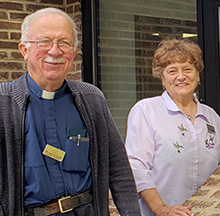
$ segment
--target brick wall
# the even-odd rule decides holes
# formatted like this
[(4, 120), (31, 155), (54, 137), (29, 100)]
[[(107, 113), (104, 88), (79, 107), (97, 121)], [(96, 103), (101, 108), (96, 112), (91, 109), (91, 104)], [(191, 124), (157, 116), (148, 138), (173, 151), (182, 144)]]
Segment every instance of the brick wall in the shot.
[(82, 55), (81, 49), (82, 37), (82, 25), (81, 6), (81, 1), (83, 0), (66, 0), (65, 8), (67, 13), (74, 19), (77, 25), (78, 31), (79, 46), (79, 50), (75, 58), (73, 67), (72, 71), (70, 71), (67, 78), (70, 80), (76, 80), (80, 81), (81, 79), (81, 73)]
[(193, 212), (195, 216), (220, 216), (220, 188), (219, 190), (220, 182), (220, 167), (218, 167), (213, 173), (198, 190), (194, 193), (190, 199), (186, 201), (183, 205), (188, 206), (188, 205), (192, 206), (192, 212)]

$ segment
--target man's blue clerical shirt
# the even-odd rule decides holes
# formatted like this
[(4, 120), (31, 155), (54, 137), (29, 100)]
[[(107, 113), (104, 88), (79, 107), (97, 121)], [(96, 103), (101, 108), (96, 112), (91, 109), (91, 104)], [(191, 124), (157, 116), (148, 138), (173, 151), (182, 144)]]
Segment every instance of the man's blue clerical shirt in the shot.
[[(73, 102), (72, 96), (68, 88), (65, 83), (60, 89), (53, 93), (47, 93), (51, 96), (50, 99), (44, 99), (45, 92), (35, 83), (29, 75), (27, 77), (30, 96), (30, 102), (26, 113), (25, 132), (25, 205), (28, 205), (45, 202), (62, 195), (73, 195), (91, 188), (92, 182), (91, 169), (89, 159), (89, 139), (86, 127), (78, 111)], [(65, 152), (64, 159), (60, 162), (50, 157), (43, 154), (46, 146), (47, 145), (55, 147)]]

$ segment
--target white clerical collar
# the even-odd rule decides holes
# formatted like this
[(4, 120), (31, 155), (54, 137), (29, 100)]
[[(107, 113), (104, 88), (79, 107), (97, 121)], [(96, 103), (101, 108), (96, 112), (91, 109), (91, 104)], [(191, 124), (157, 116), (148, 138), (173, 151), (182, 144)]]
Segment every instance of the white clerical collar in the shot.
[(53, 99), (55, 95), (55, 92), (49, 92), (45, 90), (42, 90), (42, 95), (40, 96), (44, 99)]

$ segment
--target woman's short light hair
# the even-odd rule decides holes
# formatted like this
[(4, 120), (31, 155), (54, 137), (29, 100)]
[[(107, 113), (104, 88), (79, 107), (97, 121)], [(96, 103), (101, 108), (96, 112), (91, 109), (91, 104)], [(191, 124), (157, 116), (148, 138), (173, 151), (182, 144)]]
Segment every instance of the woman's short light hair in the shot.
[(202, 71), (204, 67), (202, 57), (202, 52), (199, 46), (191, 41), (183, 39), (178, 39), (172, 38), (174, 39), (165, 39), (160, 42), (157, 49), (154, 54), (153, 62), (152, 67), (152, 73), (153, 77), (161, 79), (161, 78), (164, 68), (170, 64), (175, 63), (183, 63), (188, 62), (194, 65), (197, 71), (200, 72)]
[(25, 17), (25, 18), (23, 21), (21, 28), (21, 43), (26, 43), (24, 42), (28, 40), (28, 33), (31, 23), (37, 19), (41, 17), (46, 16), (52, 14), (58, 14), (62, 16), (68, 20), (69, 20), (73, 27), (74, 34), (75, 40), (74, 46), (76, 47), (78, 46), (78, 42), (77, 33), (78, 33), (76, 25), (74, 21), (68, 14), (63, 11), (59, 9), (53, 8), (43, 8), (45, 9), (41, 9)]

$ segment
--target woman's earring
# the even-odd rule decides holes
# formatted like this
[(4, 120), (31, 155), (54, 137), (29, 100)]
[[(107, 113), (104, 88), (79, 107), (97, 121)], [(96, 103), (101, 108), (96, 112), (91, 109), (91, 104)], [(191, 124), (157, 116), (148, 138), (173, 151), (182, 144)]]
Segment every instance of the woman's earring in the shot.
[(162, 87), (164, 91), (166, 90), (165, 86), (163, 85)]

